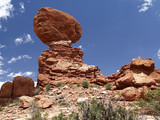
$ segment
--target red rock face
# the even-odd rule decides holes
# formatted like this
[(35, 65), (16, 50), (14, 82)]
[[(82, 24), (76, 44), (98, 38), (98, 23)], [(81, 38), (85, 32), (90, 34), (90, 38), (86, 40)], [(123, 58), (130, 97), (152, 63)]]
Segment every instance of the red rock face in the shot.
[(0, 92), (0, 98), (11, 98), (12, 96), (12, 82), (5, 82), (2, 86)]
[(34, 24), (34, 30), (36, 34), (40, 39), (42, 42), (49, 45), (50, 44), (54, 41), (67, 40), (71, 40), (72, 43), (75, 43), (80, 39), (81, 35), (81, 27), (79, 23), (70, 15), (59, 10), (53, 9), (54, 8), (44, 7), (46, 8), (41, 8), (37, 14), (34, 18), (33, 22)]
[(48, 84), (54, 85), (58, 83), (58, 82), (65, 83), (77, 83), (81, 82), (85, 80), (99, 84), (103, 84), (107, 83), (105, 78), (101, 73), (96, 66), (92, 65), (88, 65), (84, 63), (82, 58), (83, 54), (83, 52), (78, 48), (73, 48), (72, 49), (71, 44), (76, 42), (80, 39), (81, 35), (81, 27), (79, 23), (70, 15), (61, 11), (54, 9), (46, 7), (47, 8), (41, 8), (37, 14), (34, 18), (34, 30), (36, 34), (41, 40), (45, 44), (49, 45), (50, 49), (43, 52), (39, 58), (39, 63), (38, 61), (39, 66), (38, 85), (39, 86), (44, 86)]
[[(160, 73), (158, 68), (157, 70), (154, 66), (154, 62), (153, 60), (149, 58), (148, 59), (136, 58), (138, 59), (133, 59), (129, 65), (123, 65), (120, 71), (120, 72), (115, 73), (107, 77), (108, 82), (110, 82), (113, 84), (113, 88), (116, 90), (117, 89), (122, 90), (122, 95), (125, 100), (134, 100), (137, 98), (143, 97), (142, 96), (142, 94), (140, 96), (139, 93), (144, 93), (142, 91), (143, 88), (147, 89), (145, 91), (149, 89), (155, 89), (159, 87), (160, 85)], [(129, 93), (130, 95), (129, 97)], [(140, 91), (141, 89), (141, 92)]]
[(12, 97), (15, 98), (13, 97), (18, 97), (24, 95), (29, 96), (33, 96), (34, 87), (34, 83), (32, 79), (28, 77), (27, 77), (17, 76), (19, 77), (15, 77), (13, 81), (13, 90)]
[(101, 84), (105, 84), (106, 82), (105, 78), (101, 73), (96, 66), (92, 65), (88, 65), (84, 63), (82, 58), (83, 54), (83, 52), (79, 49), (81, 48), (73, 48), (72, 49), (71, 44), (65, 44), (65, 41), (61, 41), (51, 45), (49, 50), (45, 50), (41, 55), (38, 62), (39, 66), (38, 85), (39, 86), (44, 86), (48, 84), (54, 85), (58, 83), (58, 82), (65, 83), (80, 83), (85, 80), (87, 80), (94, 83)]

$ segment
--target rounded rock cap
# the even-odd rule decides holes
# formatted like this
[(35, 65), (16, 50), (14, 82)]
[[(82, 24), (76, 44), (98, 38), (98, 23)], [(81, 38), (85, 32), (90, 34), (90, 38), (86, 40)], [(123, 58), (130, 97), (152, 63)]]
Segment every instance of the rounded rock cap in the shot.
[(73, 43), (75, 43), (80, 39), (81, 35), (81, 27), (79, 23), (77, 22), (75, 18), (74, 18), (70, 15), (66, 13), (59, 10), (47, 7), (43, 8), (40, 8), (39, 12), (38, 12), (34, 18), (33, 22), (34, 26), (34, 31), (41, 41), (46, 44), (56, 41), (66, 40), (70, 40)]

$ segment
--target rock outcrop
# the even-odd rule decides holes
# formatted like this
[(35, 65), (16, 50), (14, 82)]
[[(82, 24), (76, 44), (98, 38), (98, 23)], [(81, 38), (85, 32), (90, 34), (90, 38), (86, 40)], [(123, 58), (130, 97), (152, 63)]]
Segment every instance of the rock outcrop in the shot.
[(78, 41), (80, 39), (81, 35), (81, 27), (79, 23), (70, 15), (66, 13), (59, 10), (47, 7), (43, 8), (42, 7), (34, 18), (34, 22), (33, 20), (34, 26), (34, 30), (36, 34), (40, 39), (43, 43), (48, 44), (49, 44), (54, 41), (56, 41), (67, 40), (67, 41), (71, 40), (72, 43), (74, 43)]
[(36, 34), (41, 40), (45, 44), (49, 45), (50, 49), (45, 51), (40, 55), (38, 63), (39, 65), (39, 70), (38, 81), (37, 85), (40, 86), (44, 86), (48, 84), (54, 85), (58, 83), (58, 82), (65, 83), (78, 83), (87, 80), (93, 83), (101, 84), (105, 84), (106, 83), (106, 79), (105, 78), (96, 66), (92, 65), (88, 65), (84, 63), (82, 58), (83, 54), (83, 52), (79, 49), (81, 48), (72, 48), (71, 44), (76, 42), (80, 39), (81, 35), (81, 27), (79, 23), (70, 15), (61, 11), (50, 8), (41, 8), (37, 14), (34, 18), (34, 30)]
[(34, 82), (31, 78), (27, 77), (18, 76), (14, 78), (13, 83), (8, 81), (9, 82), (5, 82), (2, 86), (0, 92), (0, 98), (12, 98), (19, 97), (25, 95), (29, 96), (33, 96), (34, 88)]
[[(112, 83), (114, 91), (115, 90), (123, 90), (122, 92), (122, 96), (126, 99), (124, 100), (134, 100), (137, 98), (141, 98), (144, 94), (143, 90), (144, 91), (146, 91), (150, 89), (155, 89), (159, 87), (160, 87), (160, 69), (156, 69), (154, 65), (154, 61), (152, 59), (148, 58), (149, 59), (135, 58), (137, 59), (132, 59), (131, 63), (127, 65), (123, 65), (120, 70), (120, 72), (115, 73), (107, 77), (107, 81), (111, 83)], [(141, 89), (141, 93), (140, 91)], [(131, 93), (133, 94), (130, 94)]]
[(6, 82), (1, 86), (0, 94), (0, 98), (11, 98), (12, 96), (12, 82), (8, 82), (10, 81)]
[(29, 96), (33, 96), (34, 88), (34, 82), (31, 78), (27, 77), (18, 76), (14, 78), (13, 83), (13, 93), (12, 97), (14, 98), (15, 97), (19, 97), (23, 95)]

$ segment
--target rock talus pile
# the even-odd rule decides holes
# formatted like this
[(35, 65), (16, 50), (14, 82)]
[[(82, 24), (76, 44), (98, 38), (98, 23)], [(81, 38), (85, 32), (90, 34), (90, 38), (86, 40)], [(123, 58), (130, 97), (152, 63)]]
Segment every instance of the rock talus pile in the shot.
[(155, 66), (154, 62), (152, 59), (148, 58), (149, 59), (135, 58), (137, 59), (132, 59), (131, 63), (126, 65), (123, 65), (120, 70), (120, 72), (115, 73), (107, 77), (107, 81), (112, 83), (113, 87), (114, 90), (119, 89), (117, 90), (122, 90), (122, 97), (125, 97), (122, 99), (129, 100), (134, 100), (137, 98), (141, 98), (144, 96), (144, 92), (146, 92), (150, 89), (155, 89), (159, 87), (160, 87), (160, 69), (156, 69)]
[(64, 83), (78, 83), (87, 80), (94, 83), (100, 84), (104, 84), (106, 83), (106, 79), (105, 78), (96, 66), (92, 65), (88, 65), (84, 63), (82, 58), (83, 54), (83, 52), (79, 49), (81, 48), (72, 48), (71, 44), (76, 42), (80, 39), (81, 35), (81, 27), (79, 23), (70, 15), (61, 11), (54, 9), (46, 7), (47, 8), (41, 8), (37, 14), (34, 18), (34, 30), (36, 34), (40, 39), (43, 43), (47, 44), (50, 47), (49, 50), (45, 50), (39, 57), (38, 63), (39, 65), (38, 86), (44, 86), (48, 84), (55, 85), (59, 82)]

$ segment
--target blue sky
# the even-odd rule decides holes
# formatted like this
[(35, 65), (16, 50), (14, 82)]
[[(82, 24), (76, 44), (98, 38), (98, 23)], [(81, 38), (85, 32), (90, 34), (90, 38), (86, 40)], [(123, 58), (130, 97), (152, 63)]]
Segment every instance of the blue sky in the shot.
[(109, 75), (116, 72), (124, 64), (129, 64), (132, 59), (137, 57), (146, 58), (152, 58), (155, 62), (157, 68), (160, 68), (160, 1), (158, 0), (0, 0), (0, 81), (12, 81), (14, 77), (18, 75), (27, 76), (31, 77), (35, 81), (37, 80), (38, 70), (38, 58), (43, 51), (49, 48), (41, 42), (35, 34), (33, 30), (33, 19), (36, 14), (41, 7), (50, 7), (61, 10), (72, 15), (74, 17), (75, 17), (82, 27), (82, 37), (77, 43), (72, 45), (74, 47), (81, 47), (84, 53), (83, 59), (85, 63), (98, 66), (103, 74), (108, 76)]

